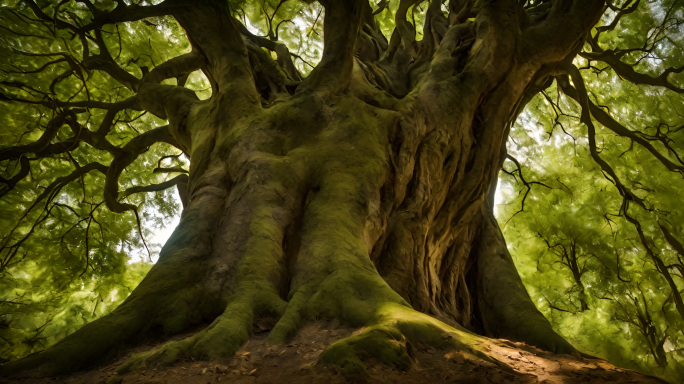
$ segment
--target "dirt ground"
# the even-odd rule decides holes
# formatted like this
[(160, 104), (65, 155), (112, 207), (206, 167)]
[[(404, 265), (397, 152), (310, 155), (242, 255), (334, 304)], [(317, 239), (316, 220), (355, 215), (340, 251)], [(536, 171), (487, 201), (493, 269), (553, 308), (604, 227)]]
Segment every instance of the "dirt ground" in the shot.
[[(325, 322), (306, 325), (291, 343), (286, 345), (272, 345), (267, 342), (265, 333), (255, 335), (230, 361), (184, 361), (171, 366), (150, 367), (125, 375), (117, 375), (115, 370), (127, 357), (102, 367), (64, 377), (44, 378), (34, 378), (28, 377), (5, 380), (0, 379), (0, 383), (126, 384), (138, 383), (161, 384), (204, 384), (227, 383), (248, 384), (265, 383), (322, 383), (326, 384), (349, 383), (413, 383), (428, 384), (451, 383), (562, 383), (665, 383), (660, 380), (615, 367), (603, 360), (578, 358), (570, 355), (555, 355), (519, 343), (505, 342), (508, 346), (492, 344), (490, 354), (513, 369), (493, 364), (460, 352), (439, 350), (425, 346), (414, 346), (412, 353), (414, 364), (406, 373), (373, 361), (367, 361), (368, 377), (343, 377), (334, 366), (315, 365), (317, 358), (324, 348), (333, 342), (351, 334), (353, 330)], [(147, 344), (131, 352), (138, 352), (155, 346)]]

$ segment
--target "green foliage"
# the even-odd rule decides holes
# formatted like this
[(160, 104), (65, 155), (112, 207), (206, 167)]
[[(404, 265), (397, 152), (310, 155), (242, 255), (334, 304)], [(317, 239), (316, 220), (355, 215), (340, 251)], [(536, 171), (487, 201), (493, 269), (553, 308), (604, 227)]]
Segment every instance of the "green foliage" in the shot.
[[(89, 172), (54, 189), (50, 188), (56, 181), (69, 175), (74, 169), (95, 162), (106, 165), (112, 160), (112, 155), (82, 143), (69, 152), (43, 158), (32, 164), (30, 174), (0, 198), (0, 243), (4, 251), (0, 255), (0, 341), (0, 361), (14, 360), (35, 351), (43, 349), (89, 322), (109, 312), (125, 299), (149, 270), (151, 259), (157, 255), (161, 245), (152, 240), (154, 233), (180, 211), (174, 190), (127, 196), (126, 201), (140, 208), (142, 234), (132, 211), (119, 216), (106, 209), (103, 200), (104, 174)], [(42, 95), (58, 99), (95, 100), (115, 103), (131, 96), (131, 92), (100, 72), (77, 68), (76, 75), (53, 83), (51, 78), (73, 67), (66, 61), (47, 66), (44, 71), (36, 71), (47, 64), (83, 49), (79, 41), (62, 32), (34, 25), (28, 31), (25, 19), (11, 9), (23, 5), (5, 2), (0, 9), (0, 18), (4, 31), (0, 36), (0, 65), (3, 69), (2, 93), (28, 99)], [(124, 48), (115, 60), (132, 73), (140, 73), (143, 66), (152, 67), (190, 47), (177, 24), (169, 18), (156, 18), (138, 22), (106, 27), (103, 37), (115, 53), (120, 44), (135, 48), (135, 52)], [(0, 103), (0, 147), (26, 144), (37, 141), (55, 112), (38, 104)], [(161, 182), (169, 178), (167, 174), (151, 172), (163, 156), (180, 152), (165, 144), (157, 144), (140, 156), (126, 170), (120, 179), (121, 190), (134, 186)], [(105, 138), (119, 148), (142, 132), (166, 123), (152, 115), (134, 111), (122, 111), (117, 114), (114, 127)], [(78, 115), (78, 124), (94, 130), (105, 118), (105, 112), (94, 108), (89, 115)], [(0, 175), (6, 178), (15, 174), (20, 167), (20, 161), (3, 161)], [(86, 20), (92, 15), (77, 4), (70, 2), (66, 7)], [(74, 133), (63, 127), (55, 136), (54, 142), (68, 142)], [(190, 87), (207, 88), (206, 83), (200, 76), (188, 81)], [(167, 159), (160, 164), (185, 166), (181, 160)], [(115, 6), (114, 1), (97, 4), (104, 9)], [(7, 83), (24, 84), (20, 87), (10, 87)], [(25, 157), (34, 157), (37, 153), (25, 153)]]
[[(630, 138), (595, 120), (598, 156), (607, 161), (630, 195), (596, 163), (590, 150), (589, 129), (579, 121), (579, 104), (562, 93), (558, 82), (531, 101), (511, 131), (508, 151), (517, 161), (508, 160), (501, 175), (498, 216), (520, 272), (535, 303), (561, 333), (582, 350), (672, 381), (684, 380), (684, 315), (677, 310), (675, 296), (684, 294), (684, 257), (675, 245), (684, 238), (683, 169), (668, 169), (666, 161), (681, 166), (684, 136), (681, 94), (671, 89), (684, 86), (683, 8), (681, 1), (643, 1), (635, 11), (621, 16), (620, 8), (632, 2), (614, 2), (592, 34), (597, 39), (592, 43), (609, 54), (621, 53), (617, 60), (639, 73), (657, 77), (670, 67), (670, 88), (634, 84), (595, 56), (582, 54), (573, 62), (580, 68), (591, 101), (632, 134)], [(105, 175), (95, 169), (64, 182), (74, 171), (94, 162), (109, 167), (116, 151), (103, 150), (95, 144), (75, 141), (69, 150), (43, 156), (44, 148), (30, 150), (18, 157), (0, 161), (0, 178), (10, 179), (22, 170), (22, 160), (31, 158), (30, 172), (12, 188), (0, 186), (0, 361), (16, 359), (47, 346), (117, 306), (145, 275), (160, 245), (149, 242), (154, 232), (180, 211), (173, 190), (126, 195), (126, 189), (169, 181), (185, 164), (180, 149), (159, 143), (144, 149), (118, 179), (120, 201), (136, 206), (137, 213), (112, 214), (103, 201)], [(0, 149), (37, 142), (63, 109), (52, 104), (58, 101), (120, 103), (136, 93), (105, 73), (74, 61), (74, 57), (105, 55), (100, 45), (107, 46), (115, 66), (138, 78), (172, 58), (191, 51), (185, 32), (171, 16), (153, 16), (142, 20), (103, 25), (99, 33), (82, 39), (50, 22), (36, 22), (27, 2), (0, 0)], [(251, 33), (288, 46), (298, 72), (307, 75), (321, 58), (324, 9), (317, 1), (271, 0), (210, 0), (228, 8)], [(56, 20), (55, 14), (77, 25), (87, 25), (98, 13), (119, 7), (159, 5), (160, 1), (42, 1), (35, 2), (47, 19)], [(168, 123), (164, 118), (128, 109), (117, 110), (104, 140), (121, 149), (137, 136)], [(80, 106), (71, 123), (59, 127), (50, 144), (67, 143), (82, 133), (94, 134), (111, 119), (109, 110)], [(374, 19), (389, 41), (393, 31), (399, 0), (376, 3)], [(421, 41), (428, 3), (416, 2), (406, 15), (416, 39)], [(210, 85), (201, 70), (189, 73), (184, 85), (202, 99), (211, 97)], [(387, 357), (404, 365), (404, 352)], [(179, 85), (179, 78), (168, 78), (162, 84)], [(344, 179), (334, 190), (352, 186)], [(346, 315), (365, 315), (363, 307)], [(353, 341), (362, 349), (366, 339)], [(259, 48), (275, 59), (276, 54), (264, 48)], [(154, 168), (176, 169), (154, 173)], [(353, 356), (343, 349), (340, 356)], [(669, 272), (675, 288), (666, 279)], [(658, 258), (667, 268), (657, 266)]]
[[(576, 102), (562, 95), (555, 86), (533, 99), (512, 130), (507, 151), (522, 165), (507, 160), (500, 178), (498, 216), (519, 270), (531, 296), (541, 311), (550, 319), (556, 330), (584, 352), (607, 358), (618, 364), (678, 382), (684, 379), (684, 318), (676, 309), (675, 296), (683, 294), (682, 255), (668, 239), (662, 226), (680, 241), (684, 236), (684, 212), (681, 199), (684, 182), (681, 170), (672, 172), (644, 146), (596, 121), (598, 154), (609, 163), (620, 180), (636, 196), (630, 200), (622, 195), (610, 177), (599, 167), (590, 154), (586, 126), (579, 121), (580, 110)], [(576, 63), (581, 69), (592, 103), (610, 111), (617, 122), (640, 137), (645, 137), (655, 150), (674, 163), (681, 163), (684, 117), (681, 113), (682, 96), (672, 91), (623, 81), (610, 67), (578, 57)], [(683, 66), (682, 28), (667, 17), (682, 17), (682, 4), (653, 2), (620, 20), (618, 28), (601, 36), (599, 41), (607, 48), (644, 47), (628, 54), (622, 62), (638, 62), (634, 68), (657, 77), (665, 68)], [(662, 261), (676, 288), (672, 289), (656, 260)], [(602, 24), (609, 24), (614, 13), (609, 12)], [(682, 78), (671, 76), (670, 80), (682, 86)], [(634, 200), (643, 198), (643, 207)]]
[(21, 271), (4, 273), (0, 305), (0, 337), (4, 342), (0, 344), (0, 355), (3, 361), (14, 360), (36, 351), (42, 350), (91, 321), (108, 313), (125, 299), (149, 270), (151, 264), (140, 262), (119, 265), (117, 270), (66, 280), (70, 277), (53, 276), (51, 269), (32, 260), (24, 260)]

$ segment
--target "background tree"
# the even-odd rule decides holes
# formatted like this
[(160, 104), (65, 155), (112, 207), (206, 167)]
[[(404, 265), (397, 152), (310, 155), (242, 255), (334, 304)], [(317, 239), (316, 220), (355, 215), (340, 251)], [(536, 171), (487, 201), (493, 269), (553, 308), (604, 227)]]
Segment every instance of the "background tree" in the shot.
[[(185, 357), (214, 358), (231, 356), (248, 338), (254, 322), (273, 318), (269, 338), (276, 343), (290, 338), (305, 321), (324, 316), (365, 328), (359, 334), (331, 345), (320, 357), (350, 372), (362, 371), (368, 353), (395, 367), (410, 366), (407, 343), (426, 343), (462, 350), (498, 364), (506, 364), (477, 334), (519, 340), (554, 352), (575, 352), (536, 309), (521, 283), (493, 214), (495, 184), (501, 168), (522, 187), (521, 202), (500, 213), (511, 224), (505, 230), (522, 263), (522, 276), (529, 279), (525, 266), (567, 276), (564, 288), (531, 288), (532, 298), (560, 324), (597, 322), (585, 313), (603, 311), (645, 338), (649, 355), (661, 376), (681, 375), (681, 368), (667, 362), (681, 358), (683, 305), (681, 213), (677, 204), (684, 165), (680, 157), (682, 5), (676, 2), (496, 1), (333, 1), (74, 1), (46, 2), (5, 0), (2, 10), (2, 102), (5, 147), (0, 151), (3, 236), (0, 253), (7, 339), (15, 341), (34, 305), (56, 305), (82, 315), (82, 322), (62, 313), (33, 322), (35, 340), (58, 318), (71, 322), (66, 331), (109, 310), (127, 293), (113, 287), (131, 287), (145, 271), (144, 264), (127, 264), (128, 256), (146, 245), (155, 221), (174, 211), (169, 188), (177, 186), (183, 205), (181, 221), (148, 274), (120, 306), (46, 350), (2, 367), (7, 373), (36, 368), (46, 374), (71, 371), (101, 361), (145, 334), (166, 337), (205, 324), (196, 334), (130, 359), (123, 369)], [(103, 305), (86, 307), (69, 292), (89, 287)], [(513, 180), (504, 178), (503, 190), (513, 191)], [(24, 342), (25, 349), (7, 357), (16, 358), (33, 348)], [(512, 125), (529, 100), (532, 106)], [(28, 282), (41, 288), (29, 294)], [(62, 288), (67, 294), (47, 295)]]

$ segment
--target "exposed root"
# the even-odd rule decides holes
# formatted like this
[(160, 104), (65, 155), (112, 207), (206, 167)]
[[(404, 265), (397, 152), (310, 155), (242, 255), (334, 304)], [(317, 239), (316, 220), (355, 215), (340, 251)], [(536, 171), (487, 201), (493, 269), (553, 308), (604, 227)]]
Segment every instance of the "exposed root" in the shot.
[(375, 358), (387, 365), (406, 371), (412, 364), (411, 356), (413, 345), (426, 345), (442, 349), (452, 349), (470, 355), (474, 358), (498, 365), (503, 365), (485, 353), (487, 348), (483, 343), (484, 339), (465, 330), (451, 327), (429, 316), (402, 305), (390, 303), (380, 307), (371, 324), (359, 330), (355, 335), (338, 341), (329, 346), (320, 356), (319, 362), (339, 365), (343, 374), (348, 375), (354, 375), (365, 374), (366, 370), (363, 361), (371, 358)]
[(390, 327), (374, 326), (362, 329), (360, 333), (334, 343), (324, 350), (319, 358), (319, 362), (340, 365), (342, 374), (349, 375), (366, 374), (365, 364), (361, 361), (370, 358), (376, 358), (386, 365), (407, 371), (411, 364), (411, 360), (409, 352), (410, 347), (405, 337), (398, 331)]
[(249, 338), (255, 317), (263, 313), (282, 313), (286, 304), (270, 291), (266, 290), (258, 293), (237, 295), (238, 298), (230, 302), (223, 313), (212, 322), (209, 326), (195, 334), (182, 340), (167, 343), (156, 349), (134, 355), (118, 368), (117, 372), (121, 374), (136, 370), (152, 365), (170, 365), (181, 359), (212, 360), (229, 358), (233, 356), (237, 350), (245, 344)]

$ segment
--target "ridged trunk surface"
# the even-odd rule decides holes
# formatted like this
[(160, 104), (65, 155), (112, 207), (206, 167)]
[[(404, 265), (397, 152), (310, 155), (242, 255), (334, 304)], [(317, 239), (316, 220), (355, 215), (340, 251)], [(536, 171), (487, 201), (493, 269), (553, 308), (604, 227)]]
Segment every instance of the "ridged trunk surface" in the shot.
[[(48, 350), (3, 367), (8, 372), (37, 368), (48, 374), (86, 367), (149, 335), (165, 337), (202, 326), (194, 335), (130, 359), (122, 371), (155, 362), (172, 362), (181, 357), (216, 358), (231, 356), (249, 337), (253, 327), (270, 330), (269, 340), (279, 342), (289, 339), (306, 320), (333, 317), (366, 330), (327, 348), (320, 360), (339, 364), (350, 371), (364, 370), (360, 359), (371, 356), (401, 368), (410, 365), (406, 344), (415, 342), (465, 350), (490, 361), (480, 335), (513, 339), (558, 352), (574, 352), (573, 348), (556, 334), (532, 304), (516, 272), (492, 212), (492, 197), (504, 154), (509, 127), (528, 99), (551, 80), (562, 61), (573, 57), (579, 41), (600, 12), (600, 4), (560, 33), (556, 42), (532, 46), (523, 38), (515, 1), (490, 4), (478, 11), (477, 21), (456, 20), (428, 55), (392, 38), (383, 57), (375, 55), (364, 39), (343, 38), (357, 32), (365, 10), (343, 2), (326, 4), (326, 44), (322, 62), (295, 90), (274, 95), (244, 70), (258, 57), (248, 55), (233, 21), (203, 2), (175, 16), (197, 49), (203, 53), (215, 94), (209, 102), (186, 104), (185, 93), (155, 113), (169, 119), (173, 136), (190, 156), (190, 178), (182, 192), (185, 202), (180, 224), (162, 250), (159, 261), (120, 308), (71, 335)], [(139, 94), (163, 89), (143, 82)]]

